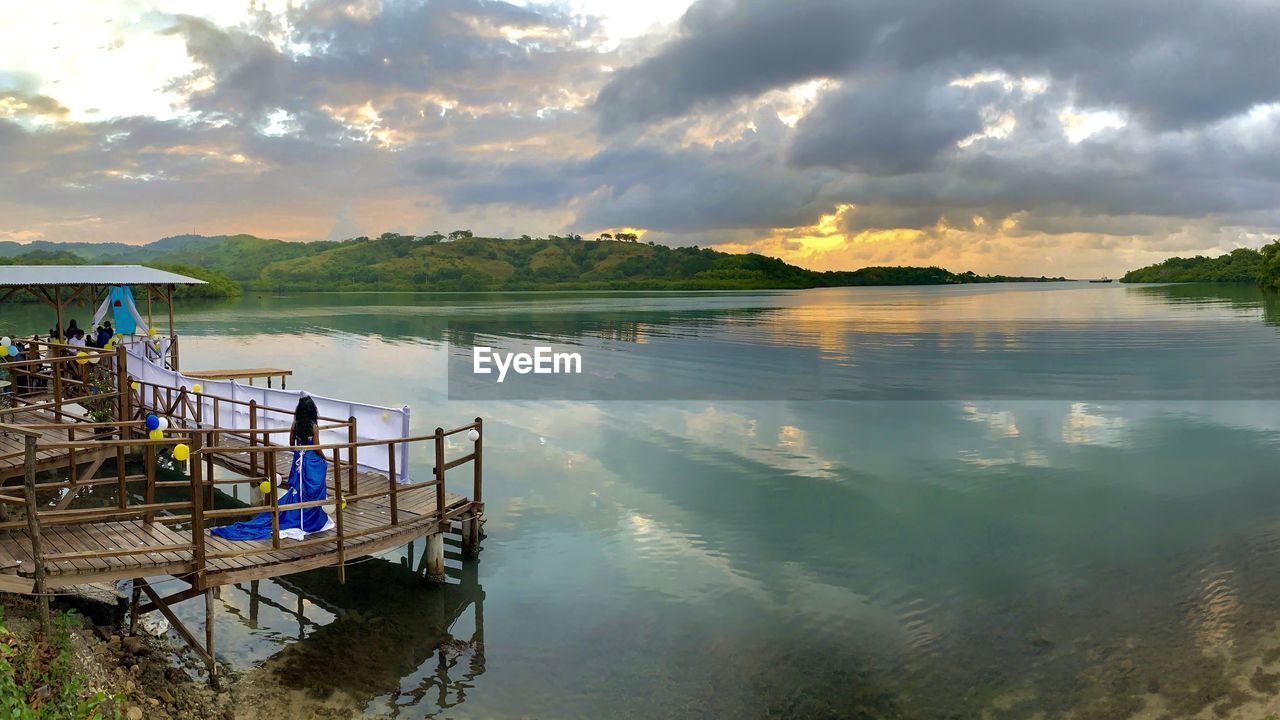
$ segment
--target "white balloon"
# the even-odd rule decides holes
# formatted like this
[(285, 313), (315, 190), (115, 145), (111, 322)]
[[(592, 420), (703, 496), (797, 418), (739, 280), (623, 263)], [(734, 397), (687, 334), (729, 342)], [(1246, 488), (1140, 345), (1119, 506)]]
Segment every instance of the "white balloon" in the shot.
[(169, 420), (165, 417), (158, 417), (158, 429), (163, 431), (169, 429)]
[(11, 345), (11, 340), (9, 336), (5, 336), (0, 339), (0, 347), (4, 347), (6, 348)]
[(468, 433), (468, 439), (473, 442), (477, 442), (480, 438), (480, 434), (478, 430), (473, 427)]

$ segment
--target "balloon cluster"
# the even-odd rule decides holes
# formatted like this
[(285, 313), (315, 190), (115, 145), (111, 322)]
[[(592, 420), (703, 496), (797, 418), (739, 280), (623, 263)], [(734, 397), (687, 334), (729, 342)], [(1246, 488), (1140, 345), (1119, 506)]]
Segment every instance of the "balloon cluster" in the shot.
[(145, 419), (145, 426), (149, 432), (148, 437), (153, 440), (158, 440), (163, 439), (163, 434), (169, 427), (169, 422), (167, 418), (162, 417), (158, 417), (154, 414), (148, 414)]
[(18, 349), (12, 342), (10, 337), (6, 336), (0, 338), (0, 355), (14, 357), (18, 355)]

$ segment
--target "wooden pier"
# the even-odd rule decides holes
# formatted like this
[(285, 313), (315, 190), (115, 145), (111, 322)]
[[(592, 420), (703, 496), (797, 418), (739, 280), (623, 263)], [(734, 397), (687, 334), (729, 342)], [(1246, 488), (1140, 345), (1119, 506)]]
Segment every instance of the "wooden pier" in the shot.
[(247, 380), (249, 385), (253, 385), (254, 379), (266, 379), (268, 388), (272, 387), (273, 378), (279, 378), (280, 388), (285, 388), (287, 378), (292, 375), (292, 370), (272, 367), (259, 367), (257, 368), (223, 369), (188, 371), (184, 373), (190, 377), (212, 380)]
[[(153, 385), (130, 375), (127, 349), (68, 348), (52, 342), (24, 341), (26, 356), (2, 364), (17, 381), (0, 406), (0, 591), (36, 595), (47, 623), (48, 599), (64, 587), (132, 579), (131, 622), (141, 613), (159, 610), (207, 664), (212, 683), (217, 677), (211, 592), (219, 586), (331, 566), (342, 583), (348, 562), (426, 538), (425, 580), (445, 579), (444, 533), (458, 527), (464, 557), (478, 554), (482, 516), (482, 419), (411, 437), (359, 441), (355, 418), (319, 417), (321, 434), (346, 440), (306, 446), (287, 446), (288, 427), (268, 427), (270, 418), (290, 417), (294, 410), (198, 393), (189, 388)], [(294, 451), (320, 453), (328, 462), (326, 499), (281, 506), (277, 500), (277, 479), (287, 477)], [(321, 506), (334, 522), (334, 528), (297, 540), (280, 536), (280, 514)], [(210, 534), (209, 528), (264, 513), (272, 513), (272, 537), (261, 541), (232, 541)], [(205, 595), (205, 637), (201, 641), (172, 613), (171, 604)], [(428, 468), (413, 467), (409, 483), (397, 469), (398, 460), (417, 454), (434, 459)], [(223, 491), (237, 485), (246, 485), (261, 504), (244, 506)], [(161, 596), (147, 578), (177, 577), (185, 587)], [(148, 436), (145, 418), (153, 414), (170, 422), (158, 440)], [(248, 415), (248, 428), (222, 426), (217, 419)], [(385, 469), (375, 470), (360, 457), (386, 459)], [(264, 495), (256, 490), (265, 480), (271, 489)]]

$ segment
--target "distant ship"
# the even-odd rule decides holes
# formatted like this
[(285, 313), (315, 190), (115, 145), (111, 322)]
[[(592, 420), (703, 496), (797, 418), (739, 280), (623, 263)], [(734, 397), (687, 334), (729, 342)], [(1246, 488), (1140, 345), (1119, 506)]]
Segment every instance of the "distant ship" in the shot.
[(1109, 283), (1113, 282), (1113, 280), (1105, 276), (1101, 278), (1089, 280), (1090, 283)]

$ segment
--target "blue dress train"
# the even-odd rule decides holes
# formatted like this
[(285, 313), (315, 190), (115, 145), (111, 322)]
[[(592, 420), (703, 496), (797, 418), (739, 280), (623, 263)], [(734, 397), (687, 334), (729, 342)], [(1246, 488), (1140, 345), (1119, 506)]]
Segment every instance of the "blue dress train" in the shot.
[[(288, 511), (285, 506), (302, 502), (321, 500), (327, 498), (327, 463), (319, 453), (311, 450), (303, 451), (294, 450), (290, 467), (289, 490), (277, 499), (281, 509), (279, 516), (279, 527), (281, 531), (300, 528), (304, 533), (319, 532), (332, 522), (321, 506), (305, 508), (298, 511)], [(264, 540), (272, 537), (272, 512), (263, 512), (251, 519), (233, 524), (212, 528), (211, 533), (230, 540)]]

